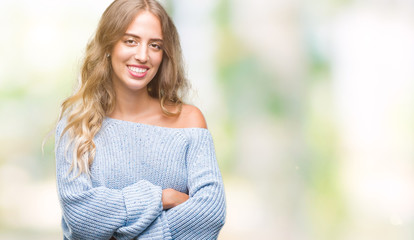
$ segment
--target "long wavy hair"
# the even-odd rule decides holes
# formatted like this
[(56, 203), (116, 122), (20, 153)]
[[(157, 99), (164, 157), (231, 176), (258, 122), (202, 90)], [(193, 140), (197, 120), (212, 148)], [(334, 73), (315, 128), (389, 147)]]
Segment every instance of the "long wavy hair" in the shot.
[[(181, 48), (178, 34), (175, 26), (163, 7), (156, 0), (115, 0), (105, 11), (100, 20), (94, 38), (88, 43), (81, 70), (79, 85), (76, 91), (62, 103), (59, 119), (66, 118), (66, 125), (61, 136), (68, 132), (73, 149), (73, 155), (71, 171), (90, 174), (90, 168), (96, 152), (96, 148), (93, 139), (100, 129), (104, 118), (114, 110), (116, 100), (112, 82), (112, 70), (111, 61), (107, 54), (112, 52), (113, 47), (122, 37), (130, 24), (141, 11), (148, 11), (158, 17), (161, 23), (163, 39), (163, 59), (157, 73), (147, 86), (148, 92), (150, 96), (159, 100), (162, 111), (169, 116), (174, 116), (180, 114), (183, 102), (182, 98), (188, 86), (184, 71)], [(176, 112), (169, 112), (165, 104), (172, 104), (178, 107)]]

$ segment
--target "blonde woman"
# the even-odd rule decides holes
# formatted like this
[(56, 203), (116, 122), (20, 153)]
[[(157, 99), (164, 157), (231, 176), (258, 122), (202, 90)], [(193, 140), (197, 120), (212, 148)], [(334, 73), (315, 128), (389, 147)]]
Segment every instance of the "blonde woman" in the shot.
[(65, 239), (123, 239), (216, 239), (225, 219), (225, 200), (222, 180), (215, 156), (213, 141), (201, 112), (196, 107), (184, 104), (181, 99), (186, 90), (187, 81), (184, 75), (180, 44), (175, 26), (161, 5), (154, 0), (116, 0), (103, 13), (95, 36), (87, 46), (85, 59), (81, 71), (81, 81), (78, 90), (62, 104), (61, 116), (56, 131), (56, 158), (58, 195), (62, 209), (62, 228)]

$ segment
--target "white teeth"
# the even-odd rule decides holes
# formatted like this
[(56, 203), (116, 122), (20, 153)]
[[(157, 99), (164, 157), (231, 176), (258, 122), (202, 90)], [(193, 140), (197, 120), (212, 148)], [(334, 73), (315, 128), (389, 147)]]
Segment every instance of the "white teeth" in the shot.
[(147, 71), (149, 69), (144, 68), (140, 68), (131, 66), (128, 66), (129, 69), (134, 72), (139, 73), (143, 73)]

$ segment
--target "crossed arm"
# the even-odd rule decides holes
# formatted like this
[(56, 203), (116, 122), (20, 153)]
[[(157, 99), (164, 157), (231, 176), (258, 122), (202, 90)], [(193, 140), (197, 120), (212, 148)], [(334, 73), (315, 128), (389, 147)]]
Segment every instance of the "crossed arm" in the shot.
[(144, 239), (215, 239), (224, 223), (225, 213), (224, 191), (213, 148), (211, 137), (206, 130), (195, 142), (188, 151), (188, 161), (187, 165), (189, 194), (182, 193), (172, 189), (163, 189), (145, 180), (141, 180), (122, 189), (111, 189), (104, 187), (93, 187), (90, 179), (83, 175), (73, 179), (73, 174), (67, 174), (71, 164), (65, 159), (64, 143), (59, 144), (56, 152), (58, 192), (63, 212), (63, 227), (66, 239), (109, 239), (113, 236), (118, 240), (130, 240), (135, 238)]

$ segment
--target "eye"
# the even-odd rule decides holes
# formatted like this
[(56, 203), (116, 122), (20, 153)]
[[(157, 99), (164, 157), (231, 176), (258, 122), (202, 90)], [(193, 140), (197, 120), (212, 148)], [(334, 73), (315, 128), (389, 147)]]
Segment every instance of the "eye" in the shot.
[(148, 45), (150, 46), (150, 47), (157, 50), (161, 50), (162, 49), (161, 45), (160, 45), (156, 43), (152, 43)]
[(128, 46), (134, 46), (138, 45), (138, 42), (136, 40), (132, 39), (127, 39), (123, 41), (125, 42), (124, 43)]

